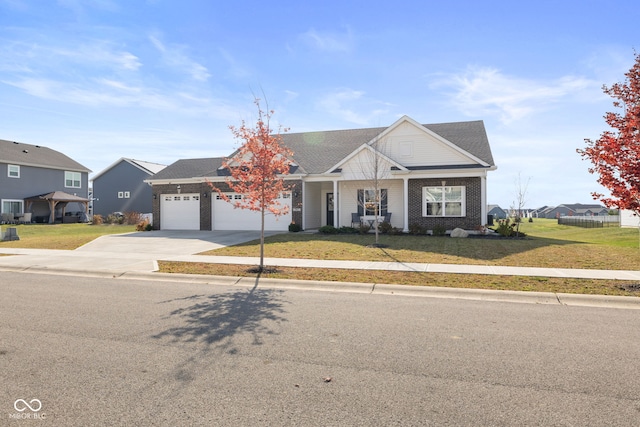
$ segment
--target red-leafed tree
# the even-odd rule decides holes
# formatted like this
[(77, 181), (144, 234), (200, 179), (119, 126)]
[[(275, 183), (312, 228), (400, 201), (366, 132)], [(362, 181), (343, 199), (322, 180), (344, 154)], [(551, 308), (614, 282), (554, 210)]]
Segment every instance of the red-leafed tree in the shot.
[(262, 111), (259, 98), (254, 100), (258, 110), (258, 119), (255, 127), (248, 127), (243, 120), (240, 127), (233, 126), (229, 127), (237, 140), (242, 141), (241, 145), (232, 156), (224, 161), (222, 166), (228, 170), (230, 174), (225, 180), (230, 189), (236, 193), (242, 195), (242, 199), (232, 200), (220, 189), (213, 184), (208, 184), (225, 200), (233, 204), (236, 208), (247, 209), (261, 212), (260, 261), (258, 272), (264, 271), (264, 242), (265, 214), (280, 216), (288, 213), (289, 206), (281, 202), (283, 193), (289, 189), (284, 179), (290, 169), (292, 152), (282, 145), (281, 131), (285, 133), (288, 129), (279, 128), (278, 133), (273, 134), (269, 124), (274, 111)]
[(582, 157), (591, 161), (593, 165), (588, 172), (600, 175), (597, 181), (611, 192), (610, 198), (598, 192), (591, 193), (595, 199), (599, 199), (608, 207), (631, 210), (640, 215), (640, 59), (640, 54), (635, 53), (635, 63), (626, 75), (624, 83), (617, 83), (609, 87), (603, 85), (603, 91), (615, 99), (613, 103), (614, 107), (622, 109), (622, 112), (607, 112), (604, 117), (606, 122), (612, 129), (602, 133), (599, 139), (594, 141), (586, 139), (587, 148), (577, 150)]

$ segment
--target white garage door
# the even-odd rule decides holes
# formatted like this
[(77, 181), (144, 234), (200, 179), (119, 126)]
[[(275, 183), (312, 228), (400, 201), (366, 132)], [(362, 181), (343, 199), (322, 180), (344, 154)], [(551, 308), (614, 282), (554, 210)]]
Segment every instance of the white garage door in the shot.
[(161, 220), (160, 228), (164, 230), (200, 230), (200, 195), (196, 193), (194, 194), (166, 194), (161, 196)]
[[(235, 208), (231, 202), (227, 202), (218, 195), (212, 198), (212, 221), (214, 230), (260, 230), (261, 224), (261, 212), (245, 209)], [(276, 231), (287, 231), (292, 218), (291, 210), (291, 193), (286, 193), (278, 199), (280, 204), (289, 206), (289, 210), (287, 214), (279, 216), (275, 216), (271, 212), (267, 211), (265, 215), (265, 230)], [(225, 193), (232, 200), (237, 200), (243, 197), (239, 194), (233, 193)]]

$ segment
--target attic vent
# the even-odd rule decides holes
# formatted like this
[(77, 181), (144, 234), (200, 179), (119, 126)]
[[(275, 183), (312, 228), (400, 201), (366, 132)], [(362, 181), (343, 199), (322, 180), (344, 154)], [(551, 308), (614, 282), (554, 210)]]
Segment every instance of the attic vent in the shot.
[(23, 150), (24, 153), (28, 153), (29, 151), (26, 149)]
[(20, 144), (18, 142), (14, 141), (12, 142), (15, 144)]

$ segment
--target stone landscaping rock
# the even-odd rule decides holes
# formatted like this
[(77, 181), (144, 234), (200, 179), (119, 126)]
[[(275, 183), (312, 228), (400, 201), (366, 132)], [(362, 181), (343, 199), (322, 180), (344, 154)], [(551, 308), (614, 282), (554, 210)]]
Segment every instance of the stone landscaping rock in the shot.
[(469, 235), (469, 233), (463, 229), (459, 228), (455, 228), (451, 233), (451, 237), (456, 238), (467, 238)]

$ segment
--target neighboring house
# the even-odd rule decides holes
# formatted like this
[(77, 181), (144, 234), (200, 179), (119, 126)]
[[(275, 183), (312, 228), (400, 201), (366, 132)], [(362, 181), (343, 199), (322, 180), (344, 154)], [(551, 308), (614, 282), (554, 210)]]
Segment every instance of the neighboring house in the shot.
[[(286, 230), (292, 221), (307, 229), (314, 229), (325, 225), (352, 226), (352, 213), (364, 220), (375, 220), (369, 201), (379, 200), (378, 212), (382, 216), (391, 212), (391, 225), (405, 231), (414, 224), (430, 229), (436, 227), (473, 229), (485, 224), (487, 219), (486, 184), (487, 171), (496, 170), (483, 122), (476, 121), (423, 125), (405, 115), (389, 127), (282, 134), (283, 144), (293, 152), (291, 173), (285, 176), (291, 191), (283, 195), (281, 201), (290, 207), (289, 214), (282, 217), (267, 216), (265, 230)], [(209, 188), (208, 181), (224, 191), (229, 191), (224, 181), (228, 172), (221, 168), (223, 158), (181, 159), (147, 180), (153, 187), (153, 209), (154, 229), (236, 230), (261, 229), (259, 212), (236, 209)], [(380, 160), (378, 189), (381, 197), (374, 197), (371, 173), (371, 155)], [(232, 201), (243, 196), (229, 192)]]
[(0, 140), (0, 207), (2, 213), (11, 213), (17, 216), (24, 213), (29, 213), (32, 221), (43, 222), (63, 221), (66, 216), (71, 216), (74, 220), (87, 211), (88, 199), (88, 175), (91, 171), (76, 161), (59, 152), (43, 146)]
[(609, 210), (604, 206), (596, 204), (583, 204), (577, 203), (575, 204), (562, 204), (544, 211), (544, 217), (547, 218), (553, 219), (565, 216), (601, 216), (609, 214)]
[(93, 213), (105, 216), (115, 212), (129, 212), (152, 213), (152, 188), (144, 181), (162, 170), (167, 166), (154, 163), (125, 158), (121, 158), (92, 178)]
[(507, 212), (504, 210), (498, 205), (489, 205), (488, 208), (488, 215), (493, 217), (494, 220), (501, 219), (506, 219), (507, 217)]

